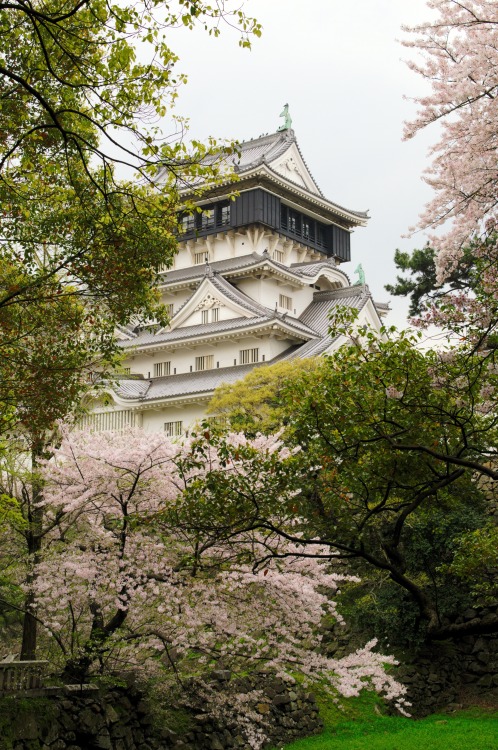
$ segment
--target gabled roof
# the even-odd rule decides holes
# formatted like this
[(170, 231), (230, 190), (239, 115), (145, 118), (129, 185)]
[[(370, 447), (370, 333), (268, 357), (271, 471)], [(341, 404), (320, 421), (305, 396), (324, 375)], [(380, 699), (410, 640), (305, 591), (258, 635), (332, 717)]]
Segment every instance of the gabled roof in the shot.
[(341, 336), (332, 336), (328, 333), (330, 325), (330, 312), (340, 307), (355, 309), (360, 313), (369, 302), (376, 308), (367, 285), (356, 285), (344, 289), (314, 293), (313, 302), (307, 307), (300, 317), (302, 321), (311, 326), (320, 334), (320, 338), (305, 343), (283, 358), (288, 359), (305, 358), (322, 354), (332, 347), (334, 343), (340, 341)]
[[(239, 144), (240, 154), (234, 155), (230, 160), (236, 172), (240, 175), (264, 164), (271, 166), (274, 170), (288, 179), (306, 188), (311, 192), (323, 197), (322, 192), (315, 181), (305, 161), (296, 139), (294, 130), (288, 129), (261, 136)], [(283, 169), (282, 158), (286, 153), (290, 162), (289, 169)], [(296, 180), (292, 172), (298, 173), (300, 179)]]

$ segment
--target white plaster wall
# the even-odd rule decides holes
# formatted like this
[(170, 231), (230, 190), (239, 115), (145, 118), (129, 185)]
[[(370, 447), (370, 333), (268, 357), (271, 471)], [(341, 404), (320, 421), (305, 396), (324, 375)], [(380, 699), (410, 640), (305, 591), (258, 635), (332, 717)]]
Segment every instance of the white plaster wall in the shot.
[(191, 368), (195, 372), (195, 357), (213, 354), (215, 369), (218, 362), (220, 368), (233, 366), (235, 359), (235, 364), (239, 364), (239, 350), (250, 348), (258, 348), (261, 362), (265, 356), (266, 362), (290, 346), (291, 342), (287, 340), (279, 341), (277, 346), (273, 337), (258, 338), (254, 336), (246, 336), (238, 339), (220, 342), (215, 346), (210, 346), (201, 342), (188, 348), (179, 348), (175, 350), (167, 349), (147, 355), (140, 353), (131, 356), (125, 360), (124, 366), (129, 367), (132, 374), (140, 374), (146, 379), (153, 378), (154, 368), (154, 363), (171, 361), (171, 372), (172, 376), (176, 367), (176, 374), (189, 373)]
[(310, 261), (324, 258), (323, 255), (305, 247), (296, 241), (259, 226), (260, 227), (250, 227), (194, 239), (179, 245), (173, 268), (178, 269), (191, 268), (195, 263), (195, 253), (201, 253), (209, 256), (210, 262), (219, 261), (254, 253), (263, 254), (266, 250), (270, 257), (274, 257), (275, 250), (283, 252), (284, 256), (280, 261), (286, 265), (293, 263)]
[(175, 293), (167, 292), (163, 292), (161, 295), (161, 302), (166, 305), (173, 304), (173, 314), (176, 314), (178, 311), (184, 304), (193, 294), (193, 289), (186, 289)]
[(148, 432), (163, 432), (165, 422), (171, 422), (182, 421), (184, 430), (192, 427), (196, 422), (201, 421), (204, 416), (208, 401), (202, 403), (181, 405), (177, 407), (171, 407), (155, 409), (147, 409), (142, 412), (142, 425), (144, 430)]
[[(238, 283), (238, 288), (244, 293), (261, 304), (265, 305), (269, 310), (274, 310), (276, 304), (278, 312), (288, 312), (289, 316), (298, 317), (311, 302), (315, 290), (308, 285), (297, 288), (289, 284), (282, 283), (278, 283), (274, 276), (264, 279), (244, 279)], [(293, 308), (289, 311), (279, 307), (279, 297), (280, 293), (293, 299)]]

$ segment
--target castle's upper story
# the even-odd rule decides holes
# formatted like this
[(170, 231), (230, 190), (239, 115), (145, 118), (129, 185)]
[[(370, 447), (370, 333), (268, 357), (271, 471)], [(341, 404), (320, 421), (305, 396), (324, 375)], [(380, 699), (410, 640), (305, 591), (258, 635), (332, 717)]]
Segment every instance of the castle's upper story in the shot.
[[(242, 229), (256, 226), (273, 234), (271, 241), (266, 242), (266, 250), (279, 261), (288, 264), (314, 260), (325, 257), (332, 258), (339, 263), (350, 260), (350, 232), (356, 227), (365, 226), (368, 220), (367, 212), (347, 209), (325, 198), (311, 174), (301, 153), (293, 129), (285, 129), (241, 143), (238, 153), (226, 157), (224, 165), (228, 179), (213, 187), (201, 200), (197, 200), (197, 211), (184, 213), (181, 219), (181, 241), (188, 250), (187, 254), (179, 254), (176, 267), (180, 269), (182, 263), (200, 263), (202, 254), (210, 256), (209, 261), (224, 260), (222, 248), (209, 241), (221, 232), (232, 236), (226, 253), (259, 252), (257, 247), (248, 248), (243, 241), (237, 242), (237, 235)], [(205, 248), (199, 245), (200, 240), (205, 240)]]

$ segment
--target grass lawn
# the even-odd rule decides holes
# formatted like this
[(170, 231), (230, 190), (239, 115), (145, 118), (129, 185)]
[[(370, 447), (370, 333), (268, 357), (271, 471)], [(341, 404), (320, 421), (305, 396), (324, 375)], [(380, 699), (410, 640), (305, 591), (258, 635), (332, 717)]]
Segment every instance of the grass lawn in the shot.
[(498, 706), (496, 711), (488, 709), (467, 709), (454, 714), (438, 714), (419, 720), (379, 715), (377, 705), (370, 696), (365, 696), (347, 703), (344, 711), (338, 712), (336, 708), (321, 710), (326, 727), (321, 735), (297, 741), (283, 747), (279, 746), (274, 750), (339, 750), (498, 750)]

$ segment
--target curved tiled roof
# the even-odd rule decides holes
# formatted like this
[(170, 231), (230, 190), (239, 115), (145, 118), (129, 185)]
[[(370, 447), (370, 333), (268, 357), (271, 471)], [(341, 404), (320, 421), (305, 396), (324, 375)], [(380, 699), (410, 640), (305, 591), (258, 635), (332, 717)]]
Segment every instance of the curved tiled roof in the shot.
[(214, 323), (180, 327), (171, 331), (154, 334), (148, 331), (144, 331), (137, 335), (134, 339), (126, 341), (119, 341), (118, 345), (122, 348), (152, 347), (161, 344), (165, 345), (185, 340), (198, 339), (245, 329), (256, 329), (271, 323), (278, 324), (296, 335), (315, 338), (318, 333), (300, 320), (285, 315), (277, 314), (266, 311), (266, 314), (248, 318), (235, 318)]
[(333, 270), (341, 275), (349, 282), (349, 277), (326, 257), (322, 260), (302, 263), (295, 263), (288, 266), (273, 259), (268, 255), (254, 252), (243, 256), (219, 261), (213, 261), (208, 264), (196, 265), (189, 267), (165, 272), (165, 275), (160, 284), (161, 288), (184, 281), (197, 280), (201, 281), (208, 274), (210, 268), (215, 274), (221, 274), (228, 277), (233, 273), (244, 270), (255, 270), (264, 263), (295, 278), (306, 278), (314, 276), (322, 269)]
[(127, 388), (128, 381), (121, 381), (118, 387), (114, 387), (115, 393), (119, 398), (127, 400), (142, 400), (150, 401), (155, 399), (172, 398), (213, 391), (220, 383), (232, 383), (243, 377), (256, 366), (260, 366), (264, 363), (246, 365), (215, 369), (169, 376), (143, 381), (148, 387), (142, 396), (133, 395)]

